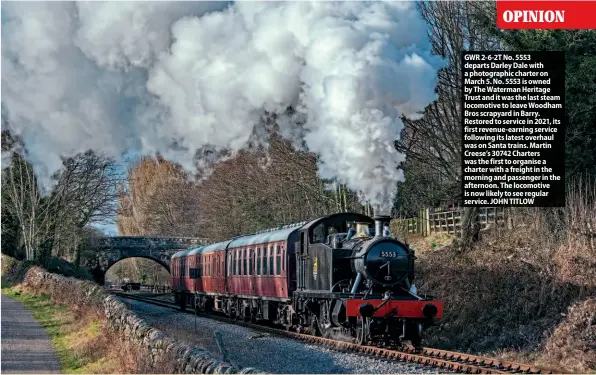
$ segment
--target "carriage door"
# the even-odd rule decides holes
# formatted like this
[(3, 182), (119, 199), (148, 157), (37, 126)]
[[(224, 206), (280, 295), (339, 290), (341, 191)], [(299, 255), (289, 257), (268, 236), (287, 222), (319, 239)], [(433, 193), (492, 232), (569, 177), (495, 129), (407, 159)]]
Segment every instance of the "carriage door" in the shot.
[(306, 267), (305, 267), (307, 252), (307, 240), (306, 231), (301, 231), (298, 243), (295, 245), (296, 250), (295, 254), (297, 259), (298, 273), (297, 271), (298, 279), (298, 289), (303, 289), (305, 280), (305, 271)]

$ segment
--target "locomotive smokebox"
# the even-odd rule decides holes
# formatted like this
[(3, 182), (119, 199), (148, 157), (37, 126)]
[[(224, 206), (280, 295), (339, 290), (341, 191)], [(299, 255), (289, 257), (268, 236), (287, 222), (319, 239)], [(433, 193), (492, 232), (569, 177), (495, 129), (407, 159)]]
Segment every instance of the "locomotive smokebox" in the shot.
[(383, 231), (384, 225), (389, 223), (391, 219), (390, 216), (384, 216), (378, 215), (372, 218), (375, 222), (375, 238), (378, 237), (382, 237), (383, 235)]

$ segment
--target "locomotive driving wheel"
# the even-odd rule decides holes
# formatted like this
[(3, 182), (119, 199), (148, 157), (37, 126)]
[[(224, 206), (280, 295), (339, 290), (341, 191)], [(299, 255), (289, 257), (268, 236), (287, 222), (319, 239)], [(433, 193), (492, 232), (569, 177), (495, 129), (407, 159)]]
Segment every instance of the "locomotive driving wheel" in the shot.
[(366, 345), (368, 341), (369, 337), (369, 333), (370, 319), (368, 318), (358, 317), (357, 319), (356, 338), (356, 342), (360, 345)]

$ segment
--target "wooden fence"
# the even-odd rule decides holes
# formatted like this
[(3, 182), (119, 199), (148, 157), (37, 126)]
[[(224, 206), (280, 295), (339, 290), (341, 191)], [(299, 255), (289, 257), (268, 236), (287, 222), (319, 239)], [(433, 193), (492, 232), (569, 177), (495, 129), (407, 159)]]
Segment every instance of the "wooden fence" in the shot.
[[(418, 217), (403, 219), (394, 219), (393, 225), (396, 226), (398, 231), (408, 233), (420, 234), (424, 236), (437, 233), (459, 234), (461, 231), (461, 220), (463, 209), (457, 209), (449, 211), (441, 211), (430, 208), (420, 210)], [(479, 209), (477, 220), (482, 229), (487, 227), (492, 224), (498, 224), (505, 223), (505, 209), (501, 207), (484, 207)]]

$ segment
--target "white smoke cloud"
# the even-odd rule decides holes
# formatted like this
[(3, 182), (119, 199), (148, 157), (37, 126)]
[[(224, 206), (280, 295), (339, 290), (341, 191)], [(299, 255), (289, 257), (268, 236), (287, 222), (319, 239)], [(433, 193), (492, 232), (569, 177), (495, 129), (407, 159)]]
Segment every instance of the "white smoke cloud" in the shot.
[(60, 167), (60, 157), (91, 148), (118, 156), (125, 148), (147, 153), (159, 152), (191, 169), (197, 148), (240, 150), (260, 131), (254, 130), (265, 111), (282, 114), (292, 105), (298, 113), (279, 119), (282, 134), (320, 155), (319, 175), (344, 183), (384, 211), (390, 208), (397, 182), (404, 177), (396, 167), (405, 157), (394, 150), (393, 143), (402, 127), (399, 115), (415, 116), (435, 98), (436, 71), (442, 62), (430, 54), (425, 27), (412, 2), (335, 3), (325, 2), (239, 2), (235, 4), (199, 2), (3, 3), (2, 40), (2, 105), (8, 114), (11, 129), (23, 136), (39, 175), (46, 177)]

